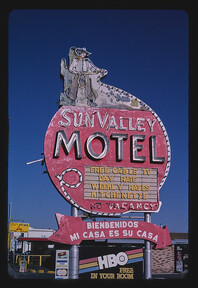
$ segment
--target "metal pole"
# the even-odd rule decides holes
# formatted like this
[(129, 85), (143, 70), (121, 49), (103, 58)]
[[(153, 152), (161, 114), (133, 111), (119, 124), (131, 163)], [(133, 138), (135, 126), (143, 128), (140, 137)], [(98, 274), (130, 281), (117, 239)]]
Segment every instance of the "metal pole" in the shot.
[(11, 218), (11, 214), (12, 202), (11, 202), (8, 204), (9, 208), (9, 212), (8, 227), (8, 260), (9, 262), (10, 248), (10, 239), (11, 241), (10, 237), (11, 239), (10, 234), (10, 228)]
[[(144, 258), (144, 278), (147, 279), (151, 279), (152, 277), (152, 251), (151, 242), (147, 240), (145, 240)], [(150, 223), (151, 223), (151, 213), (144, 213), (144, 221)]]
[[(69, 279), (78, 279), (79, 269), (79, 250), (78, 245), (72, 245), (70, 249), (69, 256)], [(78, 209), (76, 207), (72, 206), (71, 207), (71, 216), (78, 217)]]
[(44, 158), (36, 160), (29, 162), (24, 163), (27, 165), (28, 165), (38, 162), (40, 162), (44, 160)]

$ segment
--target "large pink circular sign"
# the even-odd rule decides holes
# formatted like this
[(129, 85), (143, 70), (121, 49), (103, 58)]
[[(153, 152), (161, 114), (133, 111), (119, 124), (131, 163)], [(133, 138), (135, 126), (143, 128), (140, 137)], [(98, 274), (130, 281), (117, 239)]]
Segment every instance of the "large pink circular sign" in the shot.
[(170, 147), (168, 137), (165, 129), (159, 117), (150, 109), (145, 111), (139, 110), (111, 109), (90, 107), (62, 106), (53, 117), (46, 132), (44, 148), (45, 161), (49, 175), (53, 183), (63, 197), (73, 205), (86, 212), (97, 215), (118, 215), (132, 211), (136, 212), (139, 211), (145, 212), (150, 211), (156, 212), (159, 208), (159, 190), (163, 184), (169, 171), (170, 163)]

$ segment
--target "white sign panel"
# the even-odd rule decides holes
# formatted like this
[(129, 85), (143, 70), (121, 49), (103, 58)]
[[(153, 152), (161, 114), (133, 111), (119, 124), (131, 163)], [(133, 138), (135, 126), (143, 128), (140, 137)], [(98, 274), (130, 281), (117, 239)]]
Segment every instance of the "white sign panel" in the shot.
[(69, 277), (69, 250), (56, 250), (56, 254), (55, 271), (55, 279), (68, 279)]

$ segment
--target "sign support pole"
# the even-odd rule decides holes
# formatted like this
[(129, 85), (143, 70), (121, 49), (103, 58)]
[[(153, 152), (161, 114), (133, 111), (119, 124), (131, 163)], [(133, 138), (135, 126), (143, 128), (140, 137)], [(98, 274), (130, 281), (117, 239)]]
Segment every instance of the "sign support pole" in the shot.
[[(69, 258), (70, 259), (69, 263), (69, 279), (78, 279), (79, 277), (78, 268), (79, 270), (79, 250), (78, 245), (72, 245), (70, 249)], [(76, 207), (72, 205), (71, 208), (71, 216), (77, 217), (79, 216), (78, 209)]]
[[(145, 244), (144, 257), (144, 277), (145, 279), (149, 279), (152, 278), (152, 251), (151, 242), (147, 240), (145, 240)], [(144, 221), (148, 223), (151, 223), (151, 213), (144, 213)]]

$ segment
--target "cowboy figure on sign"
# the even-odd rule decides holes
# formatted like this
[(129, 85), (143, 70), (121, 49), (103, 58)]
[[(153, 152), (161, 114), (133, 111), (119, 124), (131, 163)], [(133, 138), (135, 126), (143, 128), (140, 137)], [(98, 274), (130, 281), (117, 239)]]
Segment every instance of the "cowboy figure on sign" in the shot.
[(92, 106), (96, 106), (95, 99), (98, 97), (96, 88), (98, 80), (103, 77), (107, 74), (107, 70), (103, 69), (97, 68), (88, 57), (91, 53), (86, 50), (86, 48), (81, 48), (71, 47), (69, 53), (69, 65), (67, 66), (64, 57), (61, 61), (61, 74), (64, 80), (64, 91), (65, 92), (61, 93), (59, 105), (70, 105), (87, 106), (85, 105)]

